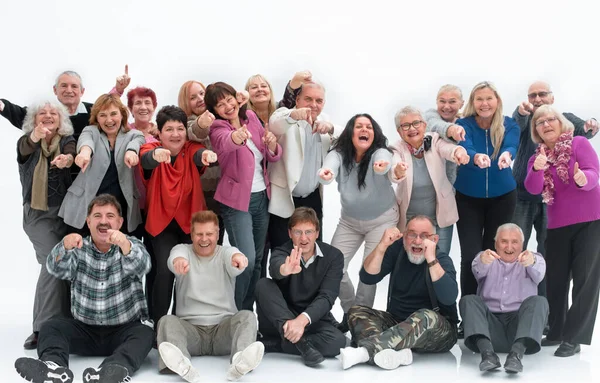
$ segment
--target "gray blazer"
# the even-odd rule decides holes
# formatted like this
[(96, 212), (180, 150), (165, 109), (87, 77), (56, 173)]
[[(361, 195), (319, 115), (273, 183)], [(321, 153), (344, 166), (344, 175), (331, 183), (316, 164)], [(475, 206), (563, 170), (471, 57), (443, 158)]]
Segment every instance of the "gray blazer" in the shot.
[[(77, 153), (84, 146), (89, 146), (92, 150), (92, 158), (85, 172), (80, 172), (76, 179), (68, 190), (59, 211), (59, 216), (63, 218), (65, 223), (76, 228), (83, 228), (86, 221), (88, 205), (96, 195), (110, 164), (110, 145), (107, 137), (96, 125), (84, 127), (77, 143)], [(115, 160), (118, 173), (119, 183), (128, 205), (127, 214), (128, 232), (133, 231), (142, 221), (140, 210), (138, 203), (139, 194), (134, 179), (134, 172), (136, 168), (128, 168), (124, 162), (124, 157), (127, 150), (132, 150), (139, 154), (140, 146), (145, 143), (145, 138), (140, 131), (133, 129), (127, 132), (120, 129), (115, 142)]]

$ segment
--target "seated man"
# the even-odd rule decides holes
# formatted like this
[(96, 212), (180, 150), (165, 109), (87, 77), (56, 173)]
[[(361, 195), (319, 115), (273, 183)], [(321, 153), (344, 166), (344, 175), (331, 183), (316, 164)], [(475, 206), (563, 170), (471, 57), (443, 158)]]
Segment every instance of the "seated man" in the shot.
[(343, 255), (338, 249), (317, 240), (319, 233), (319, 219), (313, 208), (301, 207), (296, 209), (289, 219), (289, 235), (292, 240), (275, 249), (271, 256), (269, 271), (273, 279), (264, 278), (258, 281), (256, 288), (256, 298), (260, 332), (266, 337), (264, 341), (267, 351), (300, 354), (307, 366), (315, 366), (323, 361), (325, 357), (335, 357), (346, 343), (346, 338), (335, 326), (335, 320), (330, 311), (338, 296), (344, 262)]
[(258, 366), (262, 359), (264, 351), (263, 343), (255, 342), (257, 330), (256, 318), (253, 312), (246, 310), (237, 311), (234, 299), (235, 279), (248, 266), (248, 259), (234, 247), (217, 245), (219, 234), (218, 217), (214, 212), (207, 210), (194, 213), (191, 220), (191, 234), (192, 244), (179, 244), (172, 249), (167, 262), (169, 269), (176, 275), (176, 315), (164, 315), (158, 323), (157, 339), (159, 354), (159, 369), (161, 373), (175, 372), (189, 382), (199, 381), (200, 374), (191, 364), (189, 357), (207, 355), (231, 355), (231, 363), (227, 375), (228, 380), (236, 380)]
[(67, 383), (73, 381), (73, 372), (68, 368), (69, 354), (89, 356), (109, 356), (96, 368), (86, 368), (83, 373), (83, 382), (109, 382), (113, 383), (128, 382), (131, 374), (137, 371), (152, 347), (154, 331), (142, 322), (149, 318), (141, 279), (150, 270), (151, 264), (150, 258), (142, 242), (119, 231), (123, 222), (120, 203), (111, 195), (103, 194), (94, 198), (89, 204), (87, 222), (91, 235), (84, 238), (76, 233), (70, 234), (54, 247), (47, 259), (46, 266), (51, 275), (71, 282), (71, 297), (73, 318), (54, 318), (45, 322), (40, 329), (37, 349), (39, 358), (18, 358), (14, 365), (20, 375), (27, 380), (36, 383)]
[[(381, 311), (362, 306), (354, 306), (349, 311), (349, 325), (353, 340), (357, 348), (348, 347), (340, 350), (342, 367), (346, 369), (358, 363), (371, 363), (385, 369), (392, 369), (413, 363), (411, 349), (417, 352), (447, 352), (453, 347), (457, 340), (456, 324), (458, 320), (456, 301), (458, 290), (454, 266), (450, 257), (437, 249), (436, 243), (438, 239), (433, 222), (426, 216), (419, 215), (409, 219), (404, 235), (396, 227), (387, 229), (375, 250), (367, 256), (360, 272), (360, 280), (366, 284), (375, 284), (391, 273), (389, 286), (387, 311)], [(403, 237), (403, 241), (397, 241)]]
[(549, 313), (549, 307), (546, 298), (538, 295), (538, 285), (544, 277), (546, 265), (543, 256), (528, 250), (523, 251), (524, 235), (520, 227), (511, 222), (498, 227), (495, 239), (496, 252), (489, 249), (479, 253), (472, 263), (472, 271), (478, 283), (477, 295), (468, 295), (462, 298), (459, 305), (464, 324), (465, 344), (472, 351), (481, 353), (480, 371), (490, 371), (500, 367), (500, 361), (495, 351), (508, 353), (504, 367), (507, 372), (514, 373), (522, 372), (523, 368), (521, 361), (525, 353), (532, 354), (540, 351), (540, 344), (544, 327)]

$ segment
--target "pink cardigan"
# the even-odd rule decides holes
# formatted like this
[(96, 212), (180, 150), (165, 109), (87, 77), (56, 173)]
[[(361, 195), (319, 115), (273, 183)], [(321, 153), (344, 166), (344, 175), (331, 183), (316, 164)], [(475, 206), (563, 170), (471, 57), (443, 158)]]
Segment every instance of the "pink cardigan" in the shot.
[[(212, 148), (216, 152), (221, 170), (221, 176), (215, 194), (214, 199), (234, 209), (246, 212), (248, 211), (255, 165), (254, 153), (245, 144), (241, 145), (235, 144), (231, 137), (235, 129), (227, 120), (217, 119), (211, 124), (209, 135)], [(247, 120), (240, 123), (246, 124), (248, 130), (251, 134), (253, 142), (263, 155), (263, 174), (268, 197), (270, 198), (270, 184), (266, 168), (266, 161), (275, 162), (281, 158), (282, 152), (282, 147), (278, 143), (276, 154), (272, 155), (262, 141), (265, 130), (254, 112), (247, 110)]]
[[(431, 149), (425, 152), (424, 157), (426, 165), (436, 192), (436, 219), (437, 223), (440, 228), (450, 226), (458, 221), (458, 213), (453, 188), (447, 177), (446, 170), (445, 161), (452, 161), (453, 155), (458, 146), (445, 141), (439, 137), (438, 133), (426, 133), (432, 137)], [(392, 182), (397, 183), (396, 192), (396, 199), (399, 206), (400, 218), (398, 224), (398, 228), (403, 232), (406, 224), (406, 214), (411, 198), (413, 182), (413, 176), (412, 155), (409, 150), (406, 143), (401, 139), (390, 147), (393, 152), (392, 168), (388, 174)], [(399, 161), (407, 163), (408, 167), (405, 177), (399, 180), (394, 178), (393, 169)]]

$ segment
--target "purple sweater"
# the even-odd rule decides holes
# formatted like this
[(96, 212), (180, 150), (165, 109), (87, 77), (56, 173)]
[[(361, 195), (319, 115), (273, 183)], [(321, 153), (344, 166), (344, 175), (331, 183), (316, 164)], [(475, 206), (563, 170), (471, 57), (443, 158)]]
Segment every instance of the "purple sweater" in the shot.
[[(573, 139), (571, 157), (569, 161), (569, 183), (565, 184), (557, 175), (556, 168), (551, 165), (550, 170), (555, 185), (554, 196), (554, 203), (547, 206), (548, 222), (548, 230), (584, 222), (588, 222), (600, 219), (599, 159), (595, 151), (587, 139), (576, 135)], [(534, 195), (541, 194), (544, 186), (544, 171), (534, 171), (533, 166), (535, 159), (535, 153), (528, 162), (528, 170), (524, 185), (528, 192)], [(584, 173), (587, 179), (587, 184), (579, 188), (573, 179), (575, 162), (579, 162), (579, 167)]]

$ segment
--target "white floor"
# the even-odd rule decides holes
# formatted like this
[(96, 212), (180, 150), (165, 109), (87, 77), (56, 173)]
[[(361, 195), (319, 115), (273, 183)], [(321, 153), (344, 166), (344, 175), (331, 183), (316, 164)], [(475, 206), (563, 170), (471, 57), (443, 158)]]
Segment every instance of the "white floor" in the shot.
[[(345, 371), (341, 370), (341, 363), (336, 359), (329, 359), (317, 368), (304, 367), (299, 357), (280, 354), (267, 354), (258, 368), (241, 381), (269, 382), (292, 381), (331, 381), (362, 382), (386, 380), (418, 382), (430, 381), (463, 382), (485, 379), (512, 379), (549, 382), (558, 381), (586, 382), (597, 381), (600, 376), (600, 342), (599, 329), (596, 325), (595, 345), (582, 347), (581, 354), (566, 359), (553, 357), (554, 347), (543, 348), (541, 352), (524, 358), (524, 373), (512, 377), (502, 371), (485, 374), (478, 372), (479, 356), (465, 349), (461, 341), (448, 353), (441, 355), (415, 355), (413, 365), (388, 372), (371, 365), (359, 365)], [(0, 382), (17, 382), (22, 381), (15, 371), (13, 365), (16, 358), (23, 356), (37, 357), (36, 351), (23, 351), (22, 344), (31, 331), (30, 319), (37, 268), (29, 243), (19, 227), (15, 225), (11, 230), (13, 236), (5, 238), (20, 244), (21, 251), (4, 255), (4, 267), (0, 268), (0, 295), (3, 301), (3, 313), (1, 317), (0, 336), (3, 345), (0, 349)], [(228, 365), (228, 357), (195, 357), (192, 362), (201, 372), (207, 382), (224, 381)], [(157, 374), (158, 351), (152, 350), (141, 369), (134, 375), (134, 382), (174, 382), (183, 381), (177, 376)], [(70, 367), (74, 372), (77, 381), (81, 381), (81, 373), (87, 366), (97, 366), (102, 359), (72, 356)], [(382, 282), (377, 295), (376, 308), (385, 308), (388, 278)], [(459, 259), (458, 239), (455, 234), (452, 257), (457, 266)], [(356, 259), (351, 265), (351, 275), (358, 276), (358, 263)], [(337, 303), (332, 312), (340, 319), (341, 309)], [(500, 357), (504, 363), (505, 354), (501, 354)]]

